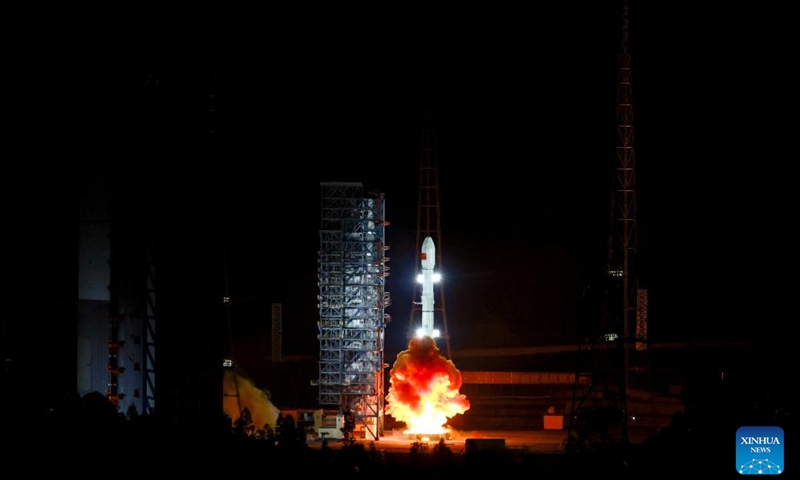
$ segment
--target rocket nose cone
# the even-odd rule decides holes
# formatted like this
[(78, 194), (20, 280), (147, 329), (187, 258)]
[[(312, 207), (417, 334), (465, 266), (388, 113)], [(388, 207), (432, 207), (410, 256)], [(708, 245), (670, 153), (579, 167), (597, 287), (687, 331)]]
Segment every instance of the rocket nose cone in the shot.
[(421, 248), (422, 266), (425, 269), (433, 269), (435, 265), (435, 248), (433, 240), (431, 237), (426, 237), (424, 240)]

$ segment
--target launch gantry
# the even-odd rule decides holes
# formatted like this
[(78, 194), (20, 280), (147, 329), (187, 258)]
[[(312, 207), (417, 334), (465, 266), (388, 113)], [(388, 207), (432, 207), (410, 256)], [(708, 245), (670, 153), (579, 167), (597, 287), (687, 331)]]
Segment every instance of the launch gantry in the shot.
[(385, 243), (385, 229), (386, 225), (383, 193), (365, 192), (361, 183), (353, 182), (337, 183), (324, 181), (321, 185), (321, 216), (318, 285), (319, 376), (317, 382), (320, 405), (335, 405), (341, 413), (352, 416), (370, 439), (379, 439), (383, 431), (384, 379), (384, 331), (389, 318), (384, 309), (390, 305), (390, 295), (385, 289), (389, 258), (386, 254), (389, 248)]

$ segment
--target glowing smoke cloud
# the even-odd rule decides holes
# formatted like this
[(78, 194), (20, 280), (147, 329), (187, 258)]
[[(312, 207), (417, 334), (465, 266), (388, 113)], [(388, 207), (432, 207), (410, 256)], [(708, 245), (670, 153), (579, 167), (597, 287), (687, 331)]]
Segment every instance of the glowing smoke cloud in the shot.
[(405, 433), (420, 433), (429, 434), (444, 433), (447, 420), (458, 414), (462, 414), (470, 408), (470, 404), (465, 395), (458, 393), (462, 383), (461, 374), (452, 361), (442, 357), (434, 339), (428, 336), (413, 338), (405, 351), (399, 353), (390, 374), (390, 386), (387, 398), (386, 413), (398, 420), (407, 423)]
[(250, 380), (239, 375), (234, 375), (232, 370), (225, 370), (223, 378), (223, 391), (225, 395), (223, 399), (223, 410), (234, 422), (240, 417), (239, 406), (235, 395), (236, 387), (234, 379), (238, 380), (239, 400), (243, 409), (247, 408), (251, 414), (255, 429), (263, 429), (267, 425), (274, 430), (280, 411), (270, 400), (268, 394), (254, 385)]

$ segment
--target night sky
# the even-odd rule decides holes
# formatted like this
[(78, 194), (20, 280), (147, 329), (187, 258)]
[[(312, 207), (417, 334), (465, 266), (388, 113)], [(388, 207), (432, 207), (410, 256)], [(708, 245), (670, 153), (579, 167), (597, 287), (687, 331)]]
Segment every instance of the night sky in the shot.
[[(268, 343), (270, 304), (284, 304), (284, 354), (316, 354), (316, 266), (320, 181), (358, 181), (386, 193), (392, 322), (387, 329), (387, 351), (404, 349), (416, 253), (413, 249), (422, 111), (432, 111), (438, 142), (445, 290), (452, 349), (572, 343), (581, 313), (581, 298), (602, 267), (615, 139), (616, 56), (619, 51), (619, 2), (546, 3), (524, 10), (400, 12), (395, 16), (333, 21), (323, 12), (268, 12), (264, 21), (176, 23), (147, 14), (140, 23), (47, 29), (48, 21), (26, 35), (28, 48), (12, 51), (11, 137), (18, 145), (9, 152), (4, 195), (14, 250), (10, 278), (17, 311), (11, 322), (30, 322), (11, 331), (38, 335), (53, 353), (74, 319), (77, 228), (76, 199), (101, 172), (110, 172), (132, 206), (143, 197), (198, 262), (216, 270), (222, 262), (217, 240), (228, 245), (235, 331), (247, 349)], [(776, 39), (766, 36), (763, 19), (774, 14), (727, 3), (723, 12), (692, 4), (692, 13), (674, 2), (632, 2), (629, 46), (633, 57), (638, 209), (641, 274), (650, 296), (651, 339), (765, 339), (764, 327), (780, 323), (771, 266), (782, 261), (771, 239), (781, 227), (773, 221), (782, 192), (770, 190), (771, 166), (781, 157), (771, 119), (783, 110)]]

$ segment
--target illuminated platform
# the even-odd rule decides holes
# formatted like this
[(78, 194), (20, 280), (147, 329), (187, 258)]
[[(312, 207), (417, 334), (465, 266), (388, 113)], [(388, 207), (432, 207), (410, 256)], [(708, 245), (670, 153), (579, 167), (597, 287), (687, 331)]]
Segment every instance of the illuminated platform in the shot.
[(431, 443), (435, 443), (441, 440), (445, 440), (446, 441), (451, 439), (451, 432), (444, 432), (442, 433), (430, 433), (426, 434), (416, 433), (402, 433), (406, 440), (413, 442)]

